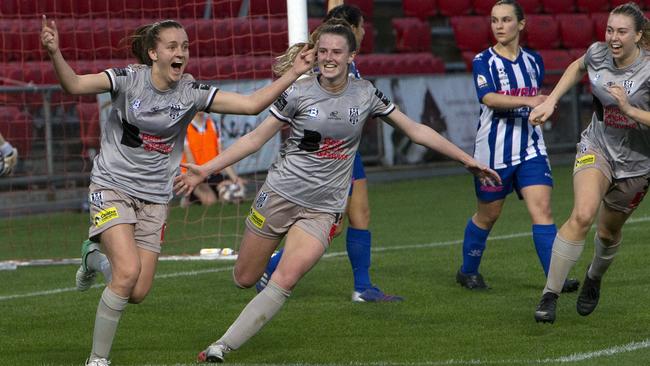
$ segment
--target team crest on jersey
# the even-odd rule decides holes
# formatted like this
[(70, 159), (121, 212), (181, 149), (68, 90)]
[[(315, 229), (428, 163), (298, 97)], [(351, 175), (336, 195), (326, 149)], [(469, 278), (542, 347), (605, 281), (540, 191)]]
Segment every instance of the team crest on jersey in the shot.
[(628, 95), (632, 93), (631, 92), (634, 86), (635, 82), (634, 80), (625, 80), (623, 83), (623, 87)]
[(477, 78), (476, 81), (479, 88), (482, 88), (487, 86), (487, 81), (486, 77), (480, 74), (476, 76), (478, 77)]
[(262, 208), (268, 198), (268, 193), (263, 191), (258, 195), (258, 197), (255, 202), (255, 206), (258, 208)]
[(318, 117), (319, 111), (317, 108), (310, 108), (309, 110), (308, 108), (307, 114), (309, 119), (314, 119)]
[(359, 121), (359, 107), (351, 107), (353, 108), (349, 108), (349, 121), (352, 125), (356, 125)]
[(172, 120), (174, 120), (180, 117), (182, 108), (181, 105), (177, 104), (173, 104), (169, 106), (170, 110), (169, 115)]

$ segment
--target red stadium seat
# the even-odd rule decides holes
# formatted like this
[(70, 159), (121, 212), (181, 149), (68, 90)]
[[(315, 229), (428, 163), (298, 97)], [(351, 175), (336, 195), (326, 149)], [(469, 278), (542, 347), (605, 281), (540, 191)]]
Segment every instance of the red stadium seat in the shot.
[(609, 0), (576, 0), (577, 6), (579, 12), (588, 13), (605, 12), (609, 12)]
[(625, 4), (629, 2), (634, 2), (640, 6), (643, 10), (644, 4), (642, 0), (610, 0), (610, 5), (611, 9), (613, 9), (618, 6), (621, 5)]
[(575, 11), (575, 0), (542, 0), (542, 3), (545, 13), (550, 14), (566, 13), (570, 13)]
[(557, 49), (551, 49), (549, 50), (542, 50), (538, 51), (544, 62), (545, 72), (546, 74), (544, 84), (550, 86), (555, 85), (560, 78), (562, 74), (573, 61), (572, 57), (567, 50)]
[(532, 15), (527, 17), (526, 30), (526, 36), (527, 44), (530, 48), (537, 49), (549, 49), (556, 48), (560, 45), (559, 28), (558, 23), (552, 15)]
[(409, 17), (417, 17), (423, 20), (425, 20), (430, 17), (437, 15), (437, 6), (435, 0), (403, 0), (402, 5), (404, 16)]
[(250, 1), (250, 5), (249, 13), (251, 17), (257, 16), (261, 16), (265, 17), (270, 16), (282, 17), (286, 18), (287, 14), (287, 4), (286, 0), (258, 0), (254, 1)]
[(431, 51), (431, 33), (429, 23), (416, 18), (396, 18), (391, 21), (396, 33), (396, 50), (399, 52), (418, 52)]
[(526, 15), (531, 14), (537, 14), (541, 12), (542, 8), (541, 0), (519, 0), (518, 2), (522, 7)]
[(476, 52), (470, 51), (466, 51), (462, 52), (462, 59), (465, 64), (467, 72), (472, 72), (473, 68), (473, 61), (477, 54)]
[(556, 16), (556, 18), (560, 26), (560, 32), (563, 46), (566, 48), (587, 48), (593, 41), (593, 27), (591, 18), (586, 14), (561, 14)]
[[(213, 17), (218, 19), (223, 18), (235, 17), (239, 16), (240, 8), (241, 10), (242, 0), (216, 0), (212, 1)], [(184, 13), (183, 17), (191, 17), (193, 16)]]
[(495, 0), (473, 0), (472, 3), (472, 7), (477, 15), (491, 15), (491, 11), (495, 4)]
[(76, 107), (78, 118), (79, 116), (80, 128), (80, 139), (83, 147), (82, 150), (82, 154), (84, 157), (88, 157), (88, 149), (98, 149), (100, 146), (100, 121), (99, 116), (100, 112), (98, 103), (78, 103)]
[(374, 13), (374, 0), (346, 0), (345, 4), (357, 6), (361, 11), (363, 15), (365, 21), (372, 21)]
[(285, 19), (275, 18), (261, 18), (257, 19), (253, 19), (252, 22), (253, 54), (266, 55), (273, 54), (277, 55), (282, 53), (288, 48), (288, 26)]
[(475, 54), (489, 46), (492, 40), (490, 24), (489, 19), (482, 16), (461, 16), (459, 17), (452, 17), (450, 21), (454, 34), (458, 48), (462, 51), (470, 51)]
[(472, 7), (471, 0), (437, 0), (438, 5), (438, 9), (441, 15), (449, 17), (454, 16), (467, 15), (471, 13)]
[[(105, 31), (98, 34), (105, 37), (110, 37), (111, 51), (111, 56), (114, 58), (126, 58), (131, 56), (130, 50), (130, 46), (127, 41), (128, 37), (132, 35), (137, 28), (143, 24), (139, 19), (130, 19), (112, 18), (108, 20), (108, 36)], [(99, 36), (96, 32), (95, 37)]]
[(0, 17), (28, 19), (38, 17), (46, 12), (46, 5), (47, 1), (43, 0), (2, 0), (0, 3)]
[(28, 157), (30, 154), (33, 135), (32, 117), (27, 113), (23, 112), (16, 107), (4, 106), (0, 106), (0, 128), (0, 132), (6, 140), (11, 142), (12, 145), (18, 149), (19, 156), (24, 157)]
[(590, 16), (592, 20), (593, 26), (593, 30), (595, 37), (597, 41), (605, 41), (605, 37), (607, 26), (607, 22), (609, 17), (609, 13), (591, 13)]

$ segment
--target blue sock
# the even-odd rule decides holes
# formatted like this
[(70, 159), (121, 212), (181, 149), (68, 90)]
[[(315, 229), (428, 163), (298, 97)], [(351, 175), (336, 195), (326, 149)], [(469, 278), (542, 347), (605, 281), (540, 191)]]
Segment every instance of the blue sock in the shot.
[(273, 274), (277, 267), (283, 254), (284, 250), (284, 248), (281, 249), (276, 253), (272, 255), (267, 265), (266, 270), (265, 272), (269, 274), (269, 279), (272, 274)]
[(463, 253), (463, 263), (461, 268), (461, 272), (467, 274), (476, 274), (480, 265), (481, 259), (486, 246), (486, 241), (489, 234), (490, 230), (485, 230), (476, 226), (470, 218), (465, 229), (462, 253)]
[(373, 286), (370, 280), (369, 270), (371, 261), (371, 233), (367, 230), (363, 230), (347, 227), (346, 244), (348, 256), (352, 267), (354, 278), (354, 285), (355, 291), (361, 292)]
[(537, 254), (546, 276), (548, 276), (549, 269), (552, 252), (553, 243), (557, 233), (557, 229), (554, 223), (549, 225), (532, 225), (533, 239)]

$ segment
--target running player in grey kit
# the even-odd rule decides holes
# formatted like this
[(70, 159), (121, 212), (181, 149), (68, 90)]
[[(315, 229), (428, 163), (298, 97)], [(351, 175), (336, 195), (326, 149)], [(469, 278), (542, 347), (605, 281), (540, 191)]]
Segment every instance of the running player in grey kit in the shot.
[(112, 266), (112, 280), (103, 292), (97, 309), (91, 354), (85, 365), (109, 365), (108, 357), (121, 315), (128, 302), (141, 303), (151, 288), (164, 232), (169, 200), (172, 196), (172, 180), (179, 166), (187, 126), (198, 111), (235, 114), (257, 114), (269, 105), (302, 74), (311, 69), (315, 51), (303, 50), (296, 58), (292, 69), (273, 83), (248, 96), (219, 91), (216, 87), (196, 82), (191, 75), (184, 73), (189, 57), (189, 42), (185, 30), (177, 21), (167, 20), (138, 28), (132, 38), (132, 52), (141, 64), (122, 68), (113, 68), (97, 74), (77, 75), (65, 61), (59, 48), (59, 37), (54, 21), (48, 23), (43, 15), (41, 39), (43, 46), (48, 52), (63, 89), (70, 94), (93, 94), (111, 92), (113, 108), (108, 120), (103, 126), (100, 152), (94, 160), (90, 188), (90, 212), (92, 225), (89, 230), (89, 239), (100, 242)]
[(574, 190), (574, 206), (571, 215), (559, 231), (554, 242), (550, 269), (542, 298), (535, 312), (535, 321), (554, 323), (556, 316), (556, 303), (565, 278), (582, 253), (587, 234), (593, 222), (597, 219), (597, 228), (594, 240), (594, 256), (585, 276), (577, 301), (577, 312), (585, 317), (595, 310), (600, 296), (601, 279), (614, 259), (622, 240), (622, 227), (647, 192), (650, 181), (650, 70), (650, 51), (650, 30), (648, 20), (636, 4), (628, 2), (613, 9), (607, 22), (606, 41), (592, 44), (584, 56), (573, 62), (566, 71), (546, 101), (532, 111), (529, 118), (536, 125), (542, 124), (551, 116), (559, 99), (587, 73), (591, 84), (594, 102), (594, 113), (590, 124), (582, 134), (576, 157), (573, 180)]
[(210, 173), (221, 170), (258, 150), (267, 141), (285, 126), (289, 125), (290, 133), (251, 207), (234, 272), (234, 283), (243, 288), (254, 286), (263, 273), (270, 257), (282, 238), (286, 236), (284, 254), (266, 287), (249, 302), (237, 319), (223, 336), (198, 355), (199, 361), (222, 362), (227, 351), (239, 348), (262, 328), (281, 308), (300, 278), (315, 265), (327, 249), (346, 206), (354, 156), (358, 148), (364, 123), (371, 117), (382, 117), (417, 142), (461, 162), (485, 184), (501, 182), (496, 172), (479, 164), (470, 156), (425, 125), (416, 123), (403, 114), (378, 90), (368, 81), (349, 77), (349, 67), (355, 55), (356, 45), (355, 37), (350, 27), (340, 23), (327, 22), (317, 29), (317, 53), (319, 73), (298, 81), (284, 92), (271, 108), (271, 115), (254, 130), (240, 139), (217, 157), (201, 166), (187, 164), (188, 172), (176, 178), (175, 187), (178, 193), (188, 193)]

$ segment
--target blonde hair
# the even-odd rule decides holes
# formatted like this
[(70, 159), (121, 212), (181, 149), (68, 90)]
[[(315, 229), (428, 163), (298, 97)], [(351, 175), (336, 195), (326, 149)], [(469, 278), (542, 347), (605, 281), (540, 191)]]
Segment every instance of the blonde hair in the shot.
[(310, 35), (308, 42), (297, 43), (289, 47), (285, 53), (277, 57), (272, 69), (274, 74), (279, 77), (291, 68), (296, 57), (305, 45), (310, 49), (314, 47), (322, 34), (335, 34), (343, 36), (347, 41), (350, 52), (355, 52), (357, 49), (356, 38), (349, 23), (342, 19), (338, 18), (333, 18), (319, 25)]

